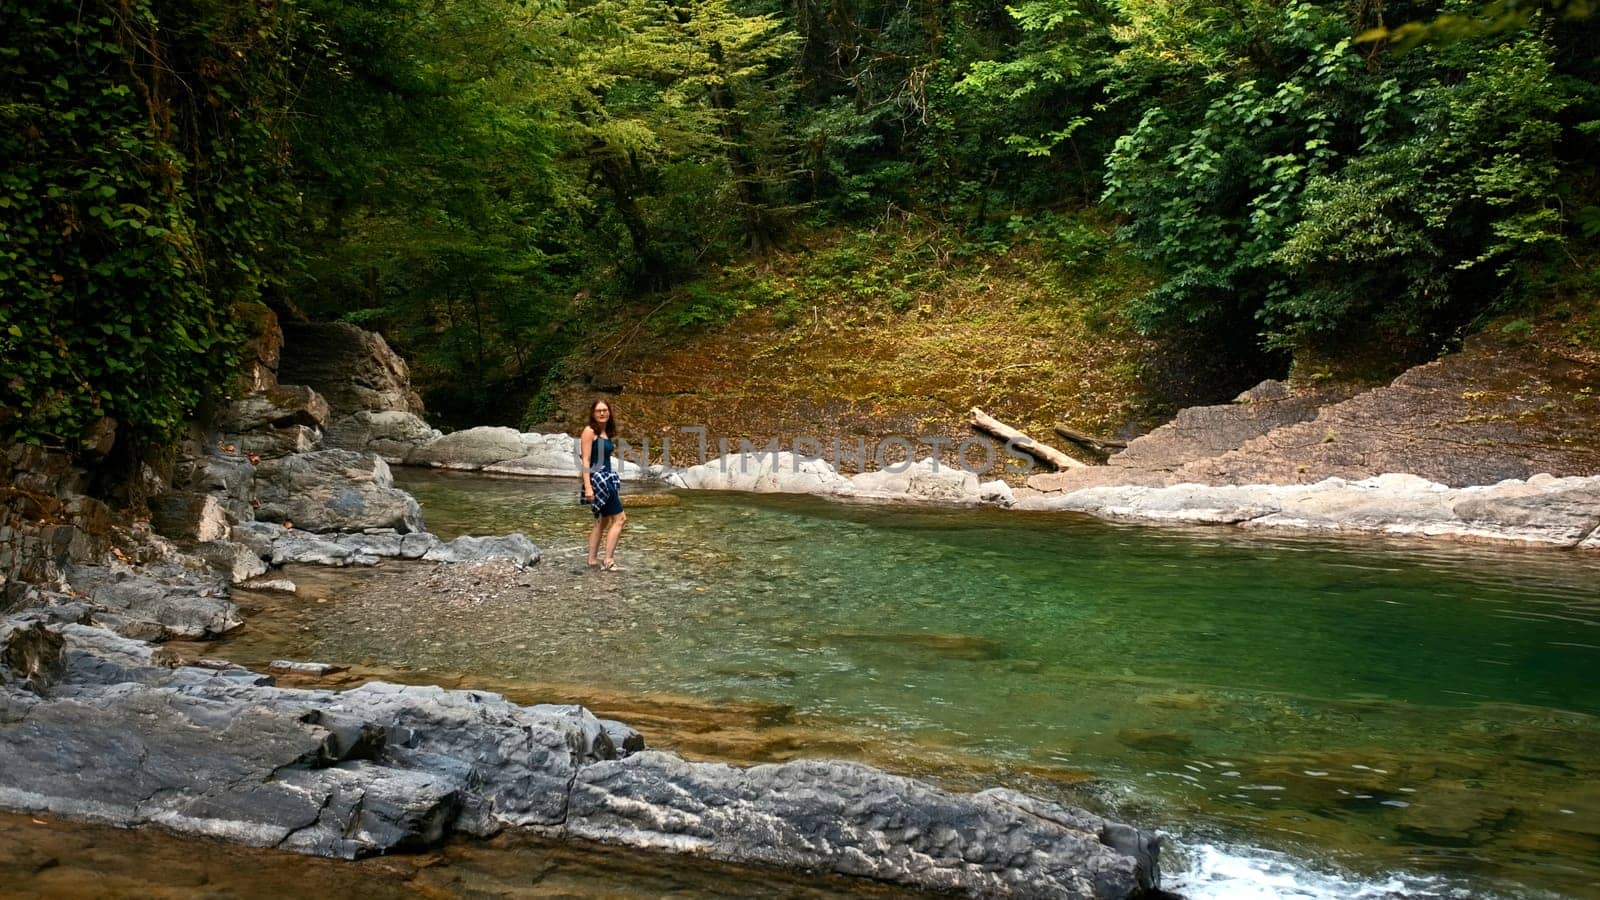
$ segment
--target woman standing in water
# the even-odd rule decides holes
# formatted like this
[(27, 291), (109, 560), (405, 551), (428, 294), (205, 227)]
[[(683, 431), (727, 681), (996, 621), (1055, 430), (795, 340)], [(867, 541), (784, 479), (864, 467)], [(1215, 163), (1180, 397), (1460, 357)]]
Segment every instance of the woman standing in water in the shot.
[[(596, 518), (588, 542), (588, 565), (607, 571), (621, 571), (614, 558), (615, 549), (627, 518), (620, 498), (618, 474), (611, 467), (611, 458), (615, 448), (616, 423), (608, 403), (598, 398), (591, 406), (587, 424), (580, 437), (582, 467), (580, 473), (583, 483), (583, 498), (590, 506)], [(603, 562), (598, 555), (603, 537), (605, 554)]]

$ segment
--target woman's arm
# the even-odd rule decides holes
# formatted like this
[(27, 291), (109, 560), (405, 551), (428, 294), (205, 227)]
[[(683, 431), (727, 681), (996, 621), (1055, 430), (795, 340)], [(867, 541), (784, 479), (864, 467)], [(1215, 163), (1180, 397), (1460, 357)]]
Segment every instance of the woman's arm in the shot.
[(582, 484), (582, 492), (585, 498), (592, 498), (592, 486), (589, 475), (591, 461), (590, 457), (595, 433), (591, 427), (585, 426), (580, 437), (582, 465), (580, 471), (580, 477)]

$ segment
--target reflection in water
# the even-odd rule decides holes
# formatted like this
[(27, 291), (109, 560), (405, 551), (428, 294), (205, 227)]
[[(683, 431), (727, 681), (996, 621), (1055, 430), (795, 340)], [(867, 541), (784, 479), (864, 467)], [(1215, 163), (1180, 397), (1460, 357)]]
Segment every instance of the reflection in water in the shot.
[(1515, 885), (1587, 894), (1600, 882), (1600, 606), (1600, 559), (1561, 552), (1319, 540), (1226, 530), (1119, 527), (1068, 516), (848, 505), (805, 499), (690, 494), (634, 505), (621, 554), (627, 574), (590, 574), (583, 565), (588, 518), (566, 484), (409, 472), (399, 474), (438, 533), (525, 531), (547, 550), (540, 567), (508, 577), (393, 564), (372, 571), (296, 572), (304, 588), (299, 598), (263, 611), (221, 652), (248, 662), (286, 655), (378, 667), (418, 681), (453, 679), (583, 701), (623, 718), (654, 695), (669, 695), (681, 711), (735, 702), (782, 712), (742, 732), (772, 739), (696, 740), (692, 713), (676, 727), (661, 717), (655, 743), (738, 759), (844, 754), (957, 784), (994, 780), (1045, 792), (1094, 774), (1100, 798), (1134, 818), (1176, 826), (1202, 869), (1218, 841), (1246, 841), (1372, 879), (1396, 870), (1440, 873), (1439, 890), (1512, 891)]

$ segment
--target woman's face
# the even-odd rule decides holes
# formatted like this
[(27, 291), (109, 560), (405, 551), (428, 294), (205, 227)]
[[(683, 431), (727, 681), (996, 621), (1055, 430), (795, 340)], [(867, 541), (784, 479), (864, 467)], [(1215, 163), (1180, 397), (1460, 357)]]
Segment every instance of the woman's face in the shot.
[(602, 403), (594, 407), (593, 414), (596, 421), (600, 423), (604, 423), (609, 419), (610, 415), (609, 405)]

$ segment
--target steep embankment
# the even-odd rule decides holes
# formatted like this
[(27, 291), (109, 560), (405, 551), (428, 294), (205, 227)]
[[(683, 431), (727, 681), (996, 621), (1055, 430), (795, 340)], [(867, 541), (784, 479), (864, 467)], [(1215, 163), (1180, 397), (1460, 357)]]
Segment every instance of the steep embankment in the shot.
[(1600, 474), (1600, 354), (1561, 339), (1560, 331), (1547, 327), (1525, 336), (1489, 332), (1472, 337), (1462, 350), (1407, 371), (1388, 384), (1352, 395), (1333, 391), (1295, 391), (1274, 382), (1239, 398), (1234, 404), (1186, 409), (1171, 422), (1136, 440), (1103, 467), (1034, 476), (1027, 485), (1038, 491), (1057, 492), (1104, 485), (1241, 484), (1311, 484), (1330, 477), (1361, 479), (1388, 473), (1407, 473), (1456, 488), (1542, 474), (1561, 476)]
[[(796, 437), (875, 442), (888, 435), (970, 438), (966, 414), (974, 404), (1042, 438), (1059, 422), (1103, 433), (1140, 421), (1155, 424), (1181, 405), (1216, 397), (1217, 376), (1198, 372), (1174, 350), (1133, 333), (1117, 311), (1148, 284), (1144, 272), (1109, 246), (1069, 267), (1053, 262), (1059, 252), (1039, 247), (962, 247), (931, 231), (897, 226), (874, 232), (835, 232), (809, 237), (810, 245), (688, 286), (637, 308), (620, 328), (597, 335), (562, 365), (569, 377), (525, 424), (538, 430), (572, 430), (592, 396), (611, 395), (629, 438), (672, 436), (681, 451), (692, 450), (680, 426), (704, 425), (712, 438), (778, 440), (787, 448)], [(675, 462), (694, 463), (693, 453), (674, 452)]]

